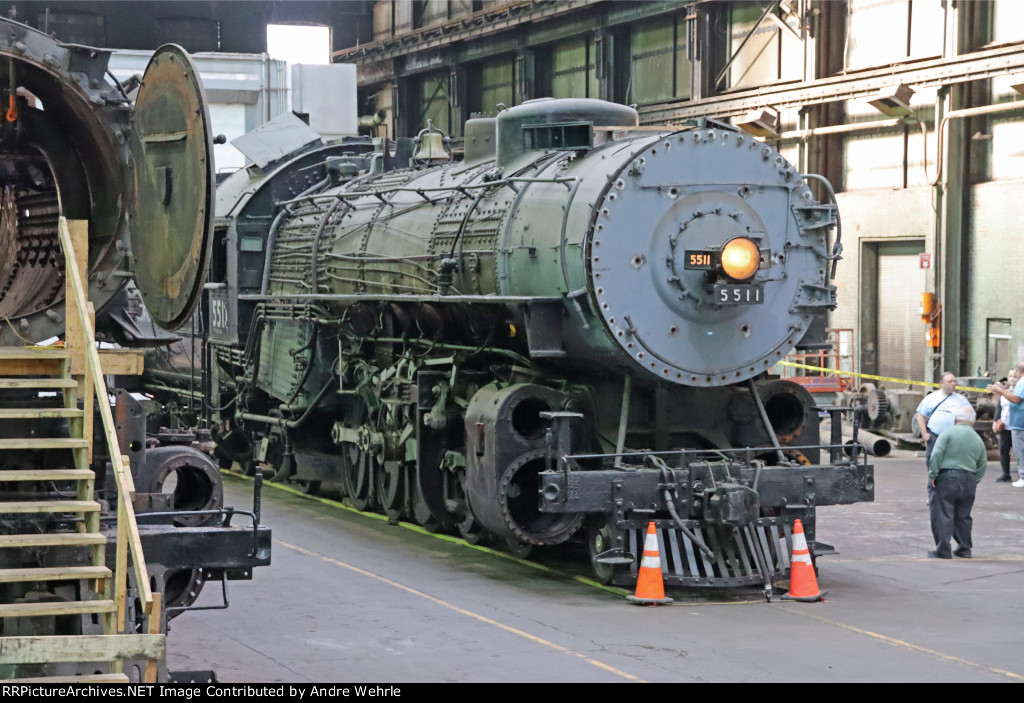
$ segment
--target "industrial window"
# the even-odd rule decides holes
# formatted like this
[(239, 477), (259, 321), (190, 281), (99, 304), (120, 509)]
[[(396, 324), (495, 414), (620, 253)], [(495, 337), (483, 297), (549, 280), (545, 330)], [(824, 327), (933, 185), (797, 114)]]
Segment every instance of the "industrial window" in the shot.
[[(769, 19), (760, 3), (728, 3), (730, 31), (728, 80), (720, 84), (732, 89), (754, 87), (783, 80), (797, 80), (802, 78), (804, 57), (802, 43), (798, 36), (797, 21), (792, 17), (775, 15), (775, 20)], [(785, 25), (789, 29), (783, 29), (780, 25)]]
[(422, 99), (420, 106), (418, 123), (411, 126), (416, 131), (427, 127), (427, 120), (431, 121), (435, 127), (447, 134), (451, 134), (450, 125), (451, 119), (450, 101), (449, 90), (450, 80), (448, 71), (443, 71), (422, 76)]
[(995, 45), (1024, 40), (1024, 5), (1017, 0), (994, 0), (992, 4), (991, 43)]
[(1010, 353), (1011, 329), (1011, 319), (988, 318), (986, 322), (987, 338), (986, 361), (988, 373), (997, 378), (1001, 378), (1007, 374), (1012, 364)]
[(844, 170), (840, 190), (887, 188), (899, 189), (927, 185), (935, 177), (938, 155), (934, 121), (934, 107), (937, 97), (936, 88), (922, 88), (912, 96), (911, 107), (913, 113), (905, 125), (893, 127), (871, 127), (871, 122), (885, 122), (888, 118), (863, 99), (845, 101), (844, 106), (849, 123), (863, 123), (864, 130), (843, 137)]
[(662, 18), (639, 24), (632, 30), (630, 46), (630, 75), (626, 98), (626, 102), (642, 104), (677, 98), (689, 98), (691, 93), (691, 64), (687, 55), (687, 37), (686, 28), (679, 16), (667, 20)]
[(211, 52), (220, 51), (221, 45), (221, 30), (219, 21), (202, 18), (178, 17), (161, 18), (156, 21), (154, 30), (157, 44), (172, 43), (178, 44), (190, 52)]
[(444, 23), (452, 19), (468, 16), (474, 11), (474, 3), (470, 0), (423, 0), (418, 6), (419, 13), (416, 23), (416, 27), (425, 27)]
[(291, 64), (313, 64), (322, 65), (330, 63), (331, 39), (330, 27), (320, 25), (278, 24), (269, 24), (267, 28), (267, 51), (271, 58), (283, 60)]
[(93, 46), (105, 46), (107, 42), (105, 31), (105, 18), (101, 15), (88, 12), (47, 10), (38, 14), (37, 19), (37, 25), (44, 33), (53, 34), (63, 42)]
[(845, 38), (846, 65), (848, 69), (859, 69), (884, 65), (910, 58), (917, 59), (942, 55), (944, 16), (944, 0), (848, 0), (847, 34)]
[(510, 106), (514, 105), (516, 100), (515, 88), (516, 74), (516, 64), (515, 57), (505, 56), (480, 62), (479, 67), (479, 84), (467, 86), (467, 90), (480, 90), (480, 104), (484, 112), (496, 112), (496, 106), (500, 103)]
[[(594, 48), (589, 38), (580, 38), (575, 40), (570, 40), (551, 48), (547, 58), (550, 62), (547, 67), (550, 71), (550, 78), (545, 89), (538, 87), (538, 96), (548, 94), (560, 98), (577, 98), (598, 97), (598, 88), (594, 60)], [(538, 72), (543, 67), (538, 59)]]

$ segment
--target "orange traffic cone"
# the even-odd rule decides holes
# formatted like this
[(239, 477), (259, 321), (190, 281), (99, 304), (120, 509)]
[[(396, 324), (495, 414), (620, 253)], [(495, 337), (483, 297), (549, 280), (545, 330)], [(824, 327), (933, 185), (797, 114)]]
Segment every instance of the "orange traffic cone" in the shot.
[(805, 602), (818, 602), (826, 592), (819, 590), (807, 543), (805, 537), (801, 520), (797, 519), (794, 524), (790, 579), (790, 591), (781, 597), (784, 599)]
[(633, 603), (640, 605), (656, 605), (672, 603), (673, 599), (665, 597), (663, 583), (660, 554), (656, 529), (654, 522), (649, 522), (648, 530), (645, 539), (643, 555), (639, 572), (635, 595), (626, 598)]

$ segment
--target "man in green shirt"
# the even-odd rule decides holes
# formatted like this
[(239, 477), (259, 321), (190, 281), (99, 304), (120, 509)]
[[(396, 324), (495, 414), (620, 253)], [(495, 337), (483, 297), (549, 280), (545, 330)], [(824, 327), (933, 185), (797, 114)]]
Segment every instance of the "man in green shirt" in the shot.
[[(955, 425), (940, 434), (931, 453), (929, 468), (929, 478), (934, 489), (930, 501), (931, 527), (936, 546), (935, 550), (928, 552), (927, 557), (949, 559), (954, 555), (964, 558), (971, 558), (972, 542), (971, 536), (972, 524), (971, 511), (975, 499), (976, 485), (981, 481), (986, 469), (987, 453), (983, 442), (974, 430), (975, 412), (969, 405), (956, 409)], [(958, 548), (951, 553), (950, 544), (951, 536), (957, 541)]]

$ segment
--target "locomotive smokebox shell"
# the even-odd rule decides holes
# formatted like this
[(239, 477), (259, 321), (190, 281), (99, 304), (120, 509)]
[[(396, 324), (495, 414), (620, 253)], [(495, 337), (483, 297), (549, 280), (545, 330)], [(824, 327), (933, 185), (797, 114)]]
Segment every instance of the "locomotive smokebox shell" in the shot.
[(121, 86), (107, 82), (110, 51), (63, 43), (41, 32), (9, 20), (0, 20), (0, 76), (6, 85), (17, 86), (16, 109), (9, 112), (1, 136), (6, 154), (0, 161), (0, 314), (17, 324), (17, 334), (9, 324), (0, 333), (0, 344), (18, 344), (64, 333), (64, 258), (57, 237), (58, 217), (89, 222), (88, 296), (101, 315), (124, 285), (123, 269), (132, 269), (152, 318), (165, 327), (176, 327), (190, 317), (202, 290), (211, 243), (213, 190), (212, 140), (205, 95), (192, 61), (180, 47), (165, 45), (154, 54), (134, 106)]
[[(834, 306), (834, 287), (827, 278), (828, 229), (834, 224), (835, 208), (816, 204), (802, 176), (774, 149), (745, 135), (721, 128), (701, 128), (647, 139), (645, 148), (635, 149), (594, 206), (588, 268), (595, 304), (614, 342), (644, 370), (659, 378), (688, 386), (720, 386), (745, 381), (771, 368), (801, 340), (815, 316)], [(742, 268), (729, 260), (730, 249), (741, 257)]]

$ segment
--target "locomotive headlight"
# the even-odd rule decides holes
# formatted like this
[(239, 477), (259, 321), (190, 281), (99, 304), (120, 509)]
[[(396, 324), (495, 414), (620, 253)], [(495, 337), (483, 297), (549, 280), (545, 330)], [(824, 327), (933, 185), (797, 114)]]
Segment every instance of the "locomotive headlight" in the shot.
[(721, 267), (725, 274), (734, 280), (746, 280), (753, 276), (760, 264), (760, 252), (757, 244), (751, 240), (740, 236), (727, 242), (721, 251), (720, 256)]

